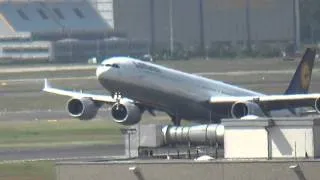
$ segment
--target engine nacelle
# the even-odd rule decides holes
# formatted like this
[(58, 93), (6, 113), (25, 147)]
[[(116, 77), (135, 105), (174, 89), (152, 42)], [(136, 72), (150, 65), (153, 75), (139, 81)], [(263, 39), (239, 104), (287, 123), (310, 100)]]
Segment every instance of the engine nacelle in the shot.
[(89, 120), (95, 117), (97, 113), (98, 110), (101, 106), (97, 104), (89, 98), (83, 98), (79, 99), (73, 98), (67, 102), (66, 108), (69, 113), (69, 115), (73, 117), (78, 118), (81, 120)]
[(262, 111), (258, 104), (250, 102), (237, 102), (233, 104), (231, 108), (231, 114), (233, 118), (235, 118), (239, 119), (244, 117), (247, 116), (251, 115), (256, 116), (265, 116), (265, 115)]
[(137, 123), (141, 120), (142, 113), (139, 107), (134, 104), (130, 102), (124, 101), (125, 102), (121, 102), (118, 104), (114, 104), (111, 109), (111, 114), (114, 119), (114, 121), (123, 125), (133, 125)]
[(319, 112), (320, 114), (320, 98), (317, 98), (315, 101), (314, 107), (318, 114)]

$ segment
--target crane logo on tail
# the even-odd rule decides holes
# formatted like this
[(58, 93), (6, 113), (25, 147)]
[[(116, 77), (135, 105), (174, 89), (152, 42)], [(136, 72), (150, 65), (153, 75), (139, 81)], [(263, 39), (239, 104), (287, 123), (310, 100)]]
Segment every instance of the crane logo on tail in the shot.
[(310, 83), (311, 77), (311, 71), (309, 66), (308, 63), (305, 62), (302, 64), (300, 76), (301, 78), (301, 85), (303, 89), (308, 89)]

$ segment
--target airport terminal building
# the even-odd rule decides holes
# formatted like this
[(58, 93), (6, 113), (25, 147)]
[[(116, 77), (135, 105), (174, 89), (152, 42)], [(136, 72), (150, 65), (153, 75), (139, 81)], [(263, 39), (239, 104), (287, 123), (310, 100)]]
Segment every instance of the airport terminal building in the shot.
[(110, 56), (123, 55), (128, 55), (133, 56), (145, 53), (147, 52), (147, 43), (141, 41), (137, 41), (126, 39), (124, 34), (119, 32), (115, 32), (112, 24), (112, 20), (108, 19), (111, 12), (104, 14), (96, 9), (101, 6), (95, 6), (89, 1), (72, 0), (68, 1), (61, 0), (43, 1), (4, 1), (0, 3), (0, 62), (14, 62), (12, 61), (26, 62), (87, 62), (89, 58), (95, 57), (102, 59)]
[(186, 50), (199, 49), (207, 49), (220, 44), (234, 45), (242, 47), (253, 47), (261, 43), (283, 43), (294, 42), (297, 38), (295, 28), (294, 4), (292, 0), (257, 0), (253, 1), (245, 0), (163, 0), (159, 1), (153, 0), (89, 0), (85, 1), (77, 0), (23, 1), (11, 0), (0, 2), (0, 40), (1, 52), (0, 57), (1, 61), (10, 60), (30, 61), (34, 60), (45, 61), (84, 61), (93, 56), (100, 58), (116, 55), (125, 55), (136, 56), (156, 51), (182, 49)]
[(243, 0), (163, 0), (159, 1), (153, 0), (113, 0), (114, 14), (114, 27), (116, 31), (124, 32), (131, 38), (148, 40), (156, 45), (162, 44), (167, 47), (171, 40), (186, 47), (201, 45), (208, 47), (217, 42), (244, 43), (248, 41), (255, 43), (259, 41), (272, 42), (287, 41), (294, 41), (295, 37), (294, 26), (294, 8), (292, 0), (255, 0), (253, 1)]

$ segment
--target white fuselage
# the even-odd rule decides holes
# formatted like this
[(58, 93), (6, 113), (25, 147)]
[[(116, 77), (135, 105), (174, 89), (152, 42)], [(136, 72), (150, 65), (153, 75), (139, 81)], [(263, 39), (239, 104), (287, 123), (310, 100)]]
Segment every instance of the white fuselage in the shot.
[(182, 118), (189, 120), (208, 120), (225, 116), (225, 112), (220, 113), (221, 109), (214, 110), (214, 108), (206, 106), (206, 102), (211, 98), (215, 96), (250, 96), (257, 95), (262, 96), (262, 94), (218, 81), (213, 80), (196, 75), (186, 73), (150, 63), (131, 58), (123, 57), (115, 57), (105, 60), (97, 69), (97, 76), (101, 84), (110, 92), (120, 92), (123, 96), (152, 107), (166, 112), (173, 115), (177, 115)]

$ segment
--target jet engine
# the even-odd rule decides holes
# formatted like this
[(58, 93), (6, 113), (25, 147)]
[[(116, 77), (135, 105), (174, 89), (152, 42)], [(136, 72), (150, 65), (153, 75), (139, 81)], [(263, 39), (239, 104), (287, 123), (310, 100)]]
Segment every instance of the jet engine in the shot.
[(239, 119), (249, 115), (258, 116), (265, 116), (258, 104), (250, 102), (237, 102), (233, 104), (231, 108), (231, 114), (233, 118), (235, 118)]
[(141, 117), (142, 113), (139, 107), (132, 103), (127, 101), (122, 102), (118, 103), (117, 103), (112, 106), (111, 110), (111, 114), (114, 119), (114, 121), (123, 125), (133, 125), (137, 123), (141, 120)]
[(320, 114), (320, 98), (317, 98), (315, 101), (314, 107), (318, 114), (319, 112)]
[(98, 110), (101, 106), (93, 101), (89, 98), (79, 98), (81, 99), (71, 98), (67, 103), (66, 108), (69, 113), (70, 116), (78, 118), (81, 120), (89, 120), (95, 117), (97, 113)]

